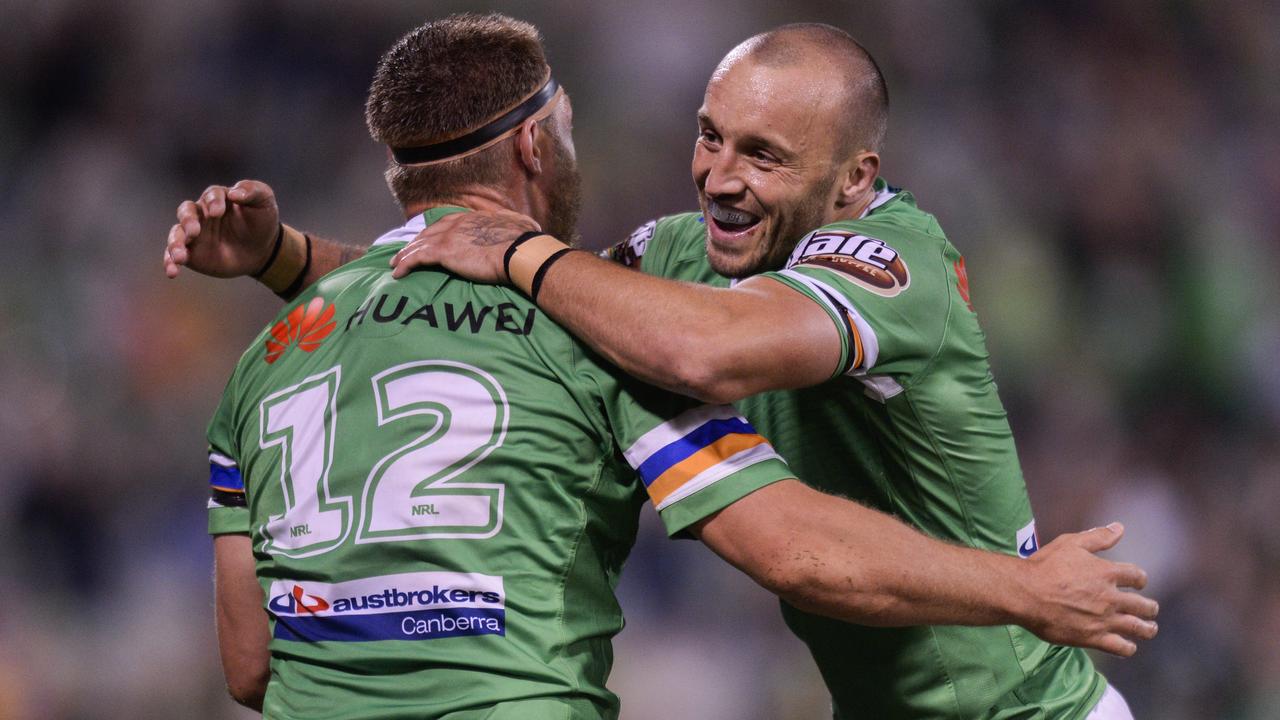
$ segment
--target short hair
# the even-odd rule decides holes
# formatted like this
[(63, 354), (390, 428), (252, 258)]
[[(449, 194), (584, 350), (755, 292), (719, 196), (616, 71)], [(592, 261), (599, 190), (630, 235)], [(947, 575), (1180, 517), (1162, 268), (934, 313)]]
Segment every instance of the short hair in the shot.
[(831, 61), (841, 73), (841, 80), (846, 90), (846, 135), (840, 152), (853, 152), (862, 148), (878, 152), (883, 145), (887, 129), (889, 98), (884, 76), (872, 55), (848, 33), (831, 25), (819, 23), (796, 23), (782, 26), (745, 40), (731, 56), (746, 56), (768, 67), (792, 66), (816, 55)]
[[(392, 147), (415, 147), (452, 139), (480, 127), (538, 90), (546, 79), (548, 66), (541, 36), (533, 25), (497, 13), (483, 14), (462, 13), (426, 23), (403, 36), (380, 59), (366, 102), (366, 124), (374, 140)], [(423, 166), (400, 165), (391, 160), (385, 174), (389, 188), (401, 205), (450, 199), (468, 186), (502, 184), (509, 169), (505, 155), (497, 149), (506, 145), (502, 143), (460, 159)]]

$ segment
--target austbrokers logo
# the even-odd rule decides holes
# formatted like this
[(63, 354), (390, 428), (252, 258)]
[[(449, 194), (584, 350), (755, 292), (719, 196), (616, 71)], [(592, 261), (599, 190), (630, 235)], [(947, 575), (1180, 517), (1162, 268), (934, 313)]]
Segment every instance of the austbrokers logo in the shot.
[(304, 612), (313, 613), (324, 612), (330, 608), (330, 604), (323, 598), (306, 593), (302, 587), (295, 585), (290, 592), (273, 597), (269, 604), (271, 610), (278, 613), (297, 614)]
[(331, 334), (337, 325), (333, 319), (336, 308), (331, 304), (326, 305), (322, 297), (317, 296), (305, 305), (298, 305), (281, 321), (276, 323), (270, 330), (271, 337), (265, 341), (266, 350), (265, 361), (269, 364), (273, 363), (281, 357), (288, 348), (296, 342), (301, 351), (310, 353), (317, 349), (325, 338)]

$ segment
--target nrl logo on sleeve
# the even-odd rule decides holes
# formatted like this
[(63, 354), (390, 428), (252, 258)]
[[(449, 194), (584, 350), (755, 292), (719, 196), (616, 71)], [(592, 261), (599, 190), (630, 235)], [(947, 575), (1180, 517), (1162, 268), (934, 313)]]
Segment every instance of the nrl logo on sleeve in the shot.
[(788, 268), (801, 264), (823, 267), (840, 273), (866, 289), (885, 297), (894, 297), (909, 286), (910, 280), (908, 268), (898, 252), (881, 240), (845, 231), (818, 231), (807, 236), (798, 243), (787, 263)]

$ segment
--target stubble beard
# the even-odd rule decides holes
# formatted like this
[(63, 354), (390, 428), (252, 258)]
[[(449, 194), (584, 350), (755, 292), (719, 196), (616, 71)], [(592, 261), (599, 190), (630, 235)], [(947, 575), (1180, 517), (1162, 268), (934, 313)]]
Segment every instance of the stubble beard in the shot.
[[(796, 244), (804, 235), (826, 224), (826, 195), (837, 175), (833, 172), (828, 176), (814, 183), (790, 209), (774, 217), (774, 222), (760, 241), (745, 257), (729, 258), (720, 257), (714, 252), (708, 227), (706, 238), (707, 256), (712, 269), (724, 277), (741, 279), (765, 272), (782, 269)], [(704, 194), (702, 198), (704, 222), (709, 222), (705, 208), (707, 200)]]
[(577, 222), (580, 214), (582, 195), (582, 182), (575, 160), (562, 143), (556, 138), (554, 145), (554, 161), (556, 169), (551, 183), (552, 191), (548, 199), (548, 221), (543, 230), (575, 248), (581, 243), (577, 228)]

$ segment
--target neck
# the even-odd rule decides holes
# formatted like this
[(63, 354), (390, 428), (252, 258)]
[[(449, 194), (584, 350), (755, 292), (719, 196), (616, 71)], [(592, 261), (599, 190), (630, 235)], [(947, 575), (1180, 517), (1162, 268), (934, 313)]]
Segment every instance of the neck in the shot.
[(861, 217), (866, 211), (877, 196), (877, 192), (872, 183), (864, 192), (859, 195), (855, 201), (838, 208), (832, 222), (855, 220)]
[(475, 211), (512, 211), (525, 215), (532, 215), (533, 211), (524, 193), (512, 192), (506, 189), (487, 187), (473, 187), (448, 197), (427, 201), (411, 203), (404, 206), (405, 218), (411, 218), (433, 207), (450, 206), (462, 207)]

